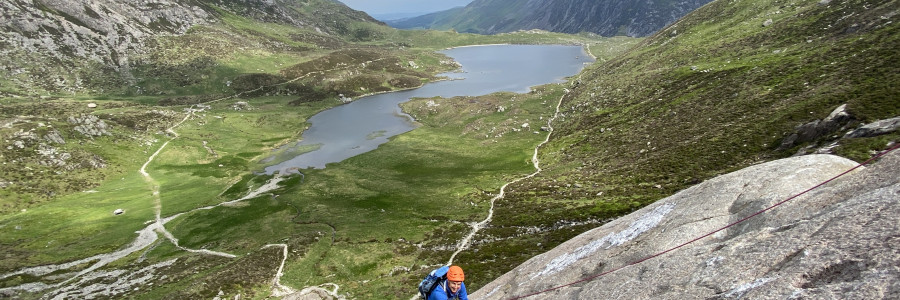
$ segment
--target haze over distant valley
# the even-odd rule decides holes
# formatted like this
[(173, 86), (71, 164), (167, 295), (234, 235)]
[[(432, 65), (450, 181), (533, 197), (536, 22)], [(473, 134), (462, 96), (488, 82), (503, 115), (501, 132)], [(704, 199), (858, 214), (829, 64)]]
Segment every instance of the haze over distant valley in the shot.
[(492, 34), (535, 29), (574, 34), (586, 32), (607, 36), (619, 35), (637, 37), (647, 36), (668, 25), (697, 8), (711, 1), (709, 0), (653, 0), (643, 1), (621, 0), (551, 0), (531, 1), (509, 0), (476, 0), (466, 6), (407, 19), (387, 21), (390, 26), (403, 29), (429, 29), (446, 30), (451, 29), (461, 32), (484, 34)]
[(409, 18), (458, 7), (464, 7), (473, 0), (339, 0), (353, 9), (364, 11), (375, 18), (382, 21)]

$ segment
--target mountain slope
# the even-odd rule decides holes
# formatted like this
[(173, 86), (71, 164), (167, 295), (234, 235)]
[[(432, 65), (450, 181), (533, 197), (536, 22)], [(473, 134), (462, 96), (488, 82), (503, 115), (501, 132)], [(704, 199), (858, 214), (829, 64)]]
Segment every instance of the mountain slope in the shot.
[(709, 1), (705, 0), (655, 0), (642, 2), (618, 0), (589, 1), (583, 0), (534, 0), (526, 1), (504, 0), (477, 0), (462, 8), (458, 8), (408, 19), (388, 22), (391, 26), (398, 28), (414, 28), (453, 29), (459, 32), (490, 34), (535, 29), (566, 33), (590, 32), (606, 36), (622, 35), (635, 36), (644, 36), (649, 35)]
[[(278, 24), (306, 30), (309, 37), (304, 40), (297, 38), (297, 42), (308, 42), (314, 45), (321, 44), (321, 40), (365, 38), (368, 32), (360, 31), (359, 23), (382, 24), (363, 13), (353, 10), (333, 0), (277, 1), (256, 1), (252, 0), (216, 1), (165, 0), (148, 3), (136, 1), (82, 0), (76, 2), (40, 0), (32, 1), (13, 0), (0, 3), (0, 30), (0, 65), (4, 66), (0, 71), (4, 78), (0, 92), (15, 95), (26, 95), (47, 92), (81, 93), (98, 91), (134, 81), (131, 69), (150, 60), (155, 53), (168, 50), (159, 48), (173, 45), (158, 45), (158, 38), (183, 36), (199, 26), (222, 26), (230, 19), (243, 18), (262, 23)], [(229, 36), (251, 33), (246, 29), (237, 29)], [(115, 84), (104, 84), (104, 79)]]
[[(592, 67), (572, 82), (571, 91), (564, 101), (550, 143), (541, 151), (542, 174), (509, 187), (505, 201), (500, 201), (490, 226), (478, 235), (475, 249), (458, 259), (469, 262), (474, 278), (494, 278), (505, 272), (502, 267), (517, 264), (603, 222), (608, 221), (712, 177), (765, 161), (797, 154), (834, 153), (861, 161), (899, 139), (895, 127), (883, 135), (858, 138), (842, 138), (845, 133), (864, 124), (900, 116), (900, 90), (894, 88), (900, 81), (900, 25), (897, 20), (900, 1), (809, 1), (791, 2), (772, 0), (764, 1), (713, 1), (648, 39), (618, 58)], [(791, 140), (792, 136), (807, 136), (806, 129), (825, 122), (831, 114), (849, 116), (808, 138)]]

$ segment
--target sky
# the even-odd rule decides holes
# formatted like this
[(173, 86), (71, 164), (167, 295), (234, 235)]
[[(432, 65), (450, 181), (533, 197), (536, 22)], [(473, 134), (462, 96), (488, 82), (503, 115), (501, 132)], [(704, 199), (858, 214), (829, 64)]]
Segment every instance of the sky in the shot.
[(427, 13), (445, 10), (455, 7), (467, 5), (474, 0), (339, 0), (348, 6), (354, 9), (364, 11), (371, 15), (407, 14), (410, 13)]

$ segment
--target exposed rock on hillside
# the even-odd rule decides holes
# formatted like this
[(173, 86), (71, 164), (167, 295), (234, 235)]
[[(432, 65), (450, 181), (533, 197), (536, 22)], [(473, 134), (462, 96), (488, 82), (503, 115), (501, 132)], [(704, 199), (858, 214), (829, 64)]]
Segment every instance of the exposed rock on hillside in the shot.
[(67, 121), (75, 126), (74, 130), (87, 136), (97, 136), (108, 135), (107, 126), (105, 122), (94, 115), (89, 115), (83, 114), (79, 116), (70, 116)]
[[(147, 50), (145, 46), (148, 38), (160, 34), (181, 34), (193, 26), (214, 21), (213, 16), (192, 2), (163, 0), (150, 3), (143, 1), (117, 1), (103, 0), (59, 1), (38, 0), (34, 1), (13, 0), (0, 2), (0, 27), (3, 31), (0, 35), (0, 61), (3, 67), (0, 72), (16, 86), (26, 87), (25, 94), (37, 93), (41, 89), (55, 91), (75, 92), (86, 88), (92, 76), (80, 76), (73, 72), (74, 67), (93, 65), (106, 70), (102, 73), (115, 73), (128, 70), (133, 55), (143, 53)], [(36, 90), (30, 90), (36, 86), (41, 86)]]
[(882, 120), (863, 125), (859, 128), (847, 133), (845, 136), (847, 138), (851, 138), (868, 137), (880, 135), (896, 131), (900, 128), (900, 117), (896, 117), (888, 119)]
[(824, 119), (814, 121), (801, 125), (796, 128), (796, 132), (792, 134), (783, 140), (780, 149), (787, 149), (793, 147), (798, 144), (817, 140), (827, 135), (832, 134), (841, 129), (841, 126), (845, 125), (853, 119), (852, 115), (847, 110), (847, 105), (845, 104), (835, 109), (829, 116)]
[[(50, 0), (10, 0), (0, 2), (0, 76), (12, 82), (13, 92), (27, 95), (38, 94), (42, 91), (74, 93), (97, 88), (94, 92), (102, 92), (95, 85), (125, 86), (134, 79), (133, 68), (140, 64), (162, 63), (166, 68), (168, 61), (155, 62), (159, 57), (146, 58), (156, 51), (178, 51), (177, 46), (161, 44), (154, 38), (183, 35), (201, 25), (222, 24), (224, 19), (237, 16), (262, 22), (280, 24), (307, 29), (313, 37), (352, 35), (366, 37), (370, 32), (355, 32), (347, 23), (358, 22), (381, 23), (361, 12), (355, 11), (333, 0), (290, 1), (286, 0), (215, 0), (205, 1), (183, 0), (84, 0), (72, 1)], [(190, 66), (194, 72), (202, 66)], [(193, 56), (179, 53), (189, 58)]]
[[(529, 298), (534, 299), (728, 299), (745, 297), (756, 299), (884, 299), (900, 297), (900, 253), (896, 247), (898, 243), (896, 215), (900, 213), (900, 151), (895, 151), (869, 167), (859, 169), (817, 189), (737, 225), (668, 253), (621, 270)], [(831, 155), (811, 155), (785, 159), (754, 166), (709, 180), (579, 236), (544, 254), (534, 257), (473, 294), (474, 299), (503, 299), (530, 294), (592, 277), (664, 251), (738, 221), (858, 165), (852, 161)]]
[(70, 1), (46, 0), (28, 1), (15, 0), (0, 2), (0, 8), (4, 12), (1, 16), (0, 25), (3, 29), (3, 43), (9, 46), (3, 48), (24, 50), (24, 54), (36, 52), (65, 62), (72, 56), (111, 65), (127, 65), (125, 53), (140, 49), (144, 38), (162, 32), (177, 34), (183, 33), (192, 26), (213, 21), (212, 16), (195, 3), (183, 1), (167, 0), (155, 1), (151, 4), (139, 1), (81, 0), (77, 4)]

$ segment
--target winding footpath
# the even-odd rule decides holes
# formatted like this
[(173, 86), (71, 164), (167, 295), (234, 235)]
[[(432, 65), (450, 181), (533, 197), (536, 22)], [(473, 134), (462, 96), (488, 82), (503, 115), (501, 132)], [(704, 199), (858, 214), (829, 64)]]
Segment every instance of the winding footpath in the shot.
[[(560, 113), (560, 108), (564, 99), (571, 91), (567, 87), (564, 94), (559, 98), (553, 116), (547, 120), (548, 133), (544, 141), (537, 145), (534, 150), (532, 161), (535, 172), (507, 183), (500, 188), (500, 193), (490, 200), (490, 206), (487, 217), (482, 221), (475, 223), (469, 223), (472, 229), (469, 234), (458, 243), (457, 249), (448, 260), (447, 265), (452, 265), (456, 256), (463, 251), (468, 249), (474, 236), (488, 223), (490, 222), (493, 216), (495, 203), (498, 200), (504, 198), (506, 188), (510, 185), (535, 176), (542, 172), (538, 156), (540, 148), (549, 142), (551, 136), (554, 130), (552, 126), (553, 121), (559, 117)], [(584, 45), (584, 49), (587, 54), (595, 60), (598, 58), (590, 51), (589, 45)]]
[[(55, 272), (67, 270), (93, 262), (89, 267), (70, 275), (69, 279), (53, 284), (48, 284), (38, 281), (0, 289), (0, 293), (19, 291), (35, 293), (51, 289), (56, 289), (46, 294), (42, 299), (54, 294), (53, 299), (81, 298), (99, 295), (112, 296), (130, 290), (133, 286), (145, 283), (152, 274), (124, 282), (119, 280), (107, 286), (97, 287), (104, 284), (93, 284), (89, 288), (80, 286), (103, 276), (114, 276), (128, 279), (136, 274), (148, 273), (157, 268), (173, 264), (175, 260), (159, 263), (129, 274), (124, 270), (99, 271), (100, 268), (148, 247), (157, 242), (161, 234), (179, 249), (187, 252), (233, 258), (237, 255), (205, 249), (190, 249), (179, 245), (178, 239), (165, 228), (165, 224), (185, 214), (201, 210), (206, 210), (251, 199), (270, 192), (278, 188), (278, 184), (286, 178), (278, 174), (261, 186), (239, 199), (194, 209), (163, 218), (161, 214), (162, 202), (160, 195), (160, 184), (147, 172), (147, 168), (166, 147), (180, 135), (174, 130), (206, 108), (200, 106), (236, 98), (267, 88), (288, 84), (315, 74), (352, 68), (354, 64), (326, 70), (310, 72), (291, 80), (239, 93), (190, 107), (182, 120), (164, 131), (173, 137), (162, 144), (138, 170), (150, 188), (155, 212), (155, 219), (142, 229), (136, 232), (138, 236), (126, 247), (119, 250), (65, 263), (23, 268), (0, 276), (0, 280), (19, 275), (28, 275), (36, 277), (48, 276)], [(291, 288), (283, 285), (279, 281), (283, 273), (283, 268), (288, 256), (288, 246), (284, 244), (270, 244), (262, 248), (279, 246), (284, 248), (283, 258), (272, 284), (272, 295), (278, 297), (297, 292)], [(321, 292), (337, 297), (338, 285), (330, 284), (335, 288), (331, 291), (316, 287), (310, 287), (303, 290), (298, 294)], [(384, 59), (380, 58), (360, 64), (362, 66)]]
[(281, 284), (280, 280), (283, 275), (284, 266), (288, 257), (288, 244), (270, 244), (263, 247), (263, 248), (278, 247), (283, 247), (283, 258), (279, 267), (272, 282), (272, 291), (271, 296), (276, 297), (282, 297), (296, 292), (295, 290), (289, 287), (285, 286)]
[(457, 246), (457, 250), (450, 257), (446, 265), (452, 265), (456, 256), (463, 251), (468, 249), (474, 236), (487, 224), (491, 221), (494, 212), (495, 202), (504, 197), (506, 188), (510, 185), (535, 176), (542, 172), (538, 156), (541, 147), (548, 143), (553, 132), (552, 122), (560, 115), (560, 108), (565, 97), (570, 92), (569, 89), (565, 89), (565, 93), (560, 98), (555, 108), (555, 111), (552, 117), (548, 119), (547, 123), (548, 131), (545, 140), (535, 147), (532, 160), (535, 171), (528, 175), (519, 178), (505, 184), (500, 189), (499, 194), (490, 200), (490, 206), (487, 217), (482, 221), (475, 223), (470, 223), (471, 229), (468, 235), (459, 242)]
[[(570, 91), (565, 88), (565, 94), (560, 97), (555, 108), (553, 116), (547, 120), (548, 133), (544, 141), (543, 141), (535, 147), (532, 159), (533, 166), (535, 170), (533, 173), (516, 179), (505, 184), (500, 188), (500, 193), (490, 200), (490, 206), (487, 217), (482, 221), (469, 224), (472, 228), (468, 234), (457, 244), (457, 249), (450, 257), (446, 265), (452, 265), (456, 256), (463, 251), (468, 249), (474, 236), (487, 224), (492, 220), (496, 200), (504, 198), (506, 188), (510, 185), (535, 176), (542, 172), (538, 156), (541, 147), (548, 143), (553, 132), (552, 122), (560, 116), (560, 109), (563, 100)], [(419, 299), (419, 295), (417, 293), (408, 300), (414, 300)]]
[[(180, 245), (177, 238), (165, 228), (165, 223), (185, 213), (180, 213), (165, 219), (161, 218), (162, 202), (159, 193), (160, 186), (146, 170), (147, 166), (154, 160), (157, 155), (163, 151), (170, 142), (180, 137), (173, 129), (179, 126), (196, 114), (197, 111), (193, 107), (188, 109), (188, 112), (184, 118), (166, 131), (173, 136), (170, 140), (165, 142), (154, 154), (150, 156), (147, 162), (141, 167), (139, 171), (152, 190), (152, 194), (154, 203), (155, 215), (155, 230), (163, 235), (173, 244), (179, 249), (193, 253), (198, 253), (221, 256), (229, 258), (235, 258), (236, 256), (231, 254), (204, 249), (200, 250), (190, 249), (184, 247)], [(196, 211), (197, 209), (186, 212)]]

